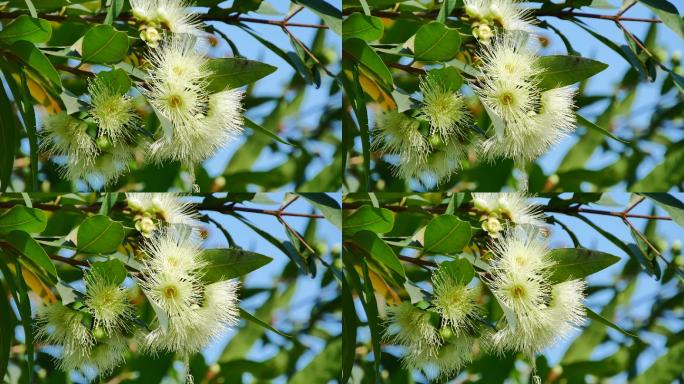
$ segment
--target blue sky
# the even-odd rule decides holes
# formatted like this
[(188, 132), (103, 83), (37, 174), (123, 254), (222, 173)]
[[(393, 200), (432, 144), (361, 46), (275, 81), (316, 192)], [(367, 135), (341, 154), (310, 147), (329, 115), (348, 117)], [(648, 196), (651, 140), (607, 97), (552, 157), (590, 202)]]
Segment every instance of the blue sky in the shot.
[[(295, 72), (290, 65), (237, 26), (217, 24), (218, 28), (229, 36), (237, 46), (241, 54), (248, 58), (265, 62), (278, 67), (277, 71), (257, 82), (254, 91), (254, 96), (281, 96), (285, 85), (289, 82)], [(322, 105), (341, 105), (341, 97), (330, 98), (327, 92), (332, 81), (330, 77), (322, 74), (322, 87), (317, 89), (313, 86), (307, 87), (307, 94), (298, 115), (286, 122), (283, 134), (287, 137), (302, 137), (301, 132), (296, 131), (296, 127), (316, 127), (321, 117)], [(289, 38), (279, 27), (250, 23), (249, 25), (257, 34), (286, 51), (293, 51)], [(214, 176), (222, 172), (233, 153), (244, 143), (246, 139), (242, 138), (234, 142), (205, 163), (210, 175)], [(307, 177), (312, 177), (330, 162), (336, 148), (326, 144), (311, 149), (322, 154), (322, 160), (318, 160), (307, 172)], [(259, 171), (267, 170), (287, 160), (287, 156), (282, 154), (274, 155), (265, 151), (252, 169)], [(289, 1), (271, 1), (270, 3), (281, 15), (261, 15), (250, 13), (250, 17), (277, 20), (282, 19), (288, 12)], [(330, 51), (334, 53), (336, 60), (340, 60), (341, 38), (329, 30), (326, 45)], [(303, 43), (310, 45), (316, 33), (316, 29), (292, 27), (292, 31)], [(294, 17), (291, 21), (302, 23), (319, 23), (320, 19), (308, 10), (304, 10)], [(274, 104), (268, 102), (268, 108), (261, 107), (248, 111), (247, 115), (258, 123), (262, 121), (264, 114), (269, 112)], [(228, 45), (222, 42), (212, 54), (218, 55), (231, 54)], [(340, 9), (340, 1), (325, 0)], [(329, 68), (334, 74), (340, 69), (333, 66)], [(336, 135), (341, 138), (341, 124)]]

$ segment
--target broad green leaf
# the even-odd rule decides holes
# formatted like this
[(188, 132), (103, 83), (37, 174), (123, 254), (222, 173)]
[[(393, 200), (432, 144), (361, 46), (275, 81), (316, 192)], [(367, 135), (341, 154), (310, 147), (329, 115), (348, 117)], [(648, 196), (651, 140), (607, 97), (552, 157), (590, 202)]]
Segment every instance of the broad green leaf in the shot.
[(450, 261), (441, 262), (438, 270), (442, 272), (450, 275), (456, 280), (460, 282), (461, 284), (466, 285), (472, 280), (475, 275), (475, 271), (473, 267), (469, 261), (463, 258), (458, 259)]
[(597, 125), (589, 120), (578, 114), (576, 114), (578, 124), (582, 125), (588, 128), (596, 131), (613, 139), (622, 143), (629, 144), (629, 141), (624, 140), (618, 137), (611, 132)]
[(6, 44), (11, 44), (17, 41), (22, 40), (28, 41), (34, 43), (42, 43), (48, 41), (52, 34), (52, 28), (49, 22), (43, 19), (36, 19), (26, 15), (21, 15), (5, 25), (2, 31), (0, 31), (0, 41)]
[(373, 16), (369, 16), (356, 12), (350, 15), (343, 23), (343, 34), (342, 32), (343, 39), (354, 38), (359, 38), (368, 41), (373, 41), (377, 40), (383, 35), (384, 27), (380, 18)]
[(638, 0), (642, 3), (658, 16), (659, 19), (669, 28), (677, 34), (680, 38), (684, 40), (684, 23), (682, 20), (682, 16), (678, 13), (677, 9), (673, 4), (666, 0)]
[(324, 193), (299, 193), (299, 195), (303, 197), (319, 210), (325, 217), (329, 221), (338, 228), (342, 230), (342, 223), (341, 208), (338, 201), (333, 198), (328, 194)]
[(208, 82), (208, 89), (210, 93), (216, 93), (228, 89), (232, 89), (252, 83), (276, 71), (276, 67), (257, 61), (249, 60), (241, 58), (214, 58), (209, 60), (209, 67), (213, 74), (207, 78)]
[(647, 369), (632, 382), (634, 384), (644, 384), (667, 383), (675, 382), (679, 378), (681, 377), (682, 369), (682, 361), (684, 361), (684, 341), (680, 341), (667, 349), (665, 349), (665, 353), (661, 356)]
[(31, 208), (21, 205), (16, 205), (3, 213), (0, 217), (0, 234), (8, 233), (13, 231), (18, 230), (30, 233), (40, 233), (46, 228), (47, 222), (46, 214), (40, 209)]
[(347, 276), (343, 276), (341, 293), (342, 295), (342, 348), (341, 352), (342, 362), (342, 383), (347, 383), (351, 375), (356, 355), (357, 337), (357, 330), (359, 321), (354, 304), (354, 299), (351, 288), (347, 280)]
[(58, 277), (56, 269), (54, 265), (50, 260), (47, 254), (40, 244), (35, 241), (28, 233), (21, 231), (14, 231), (9, 233), (5, 239), (18, 253), (32, 261), (36, 265), (46, 271), (50, 276), (54, 278), (54, 282), (58, 281)]
[(246, 320), (254, 323), (266, 329), (274, 332), (284, 337), (288, 338), (292, 338), (292, 335), (287, 334), (276, 329), (269, 324), (241, 308), (240, 309), (240, 316)]
[(392, 230), (394, 223), (394, 214), (389, 210), (382, 208), (375, 208), (369, 205), (364, 205), (342, 220), (344, 224), (342, 224), (344, 236), (350, 236), (359, 231), (364, 230), (372, 231), (378, 233), (386, 233)]
[(598, 61), (578, 56), (572, 56), (552, 55), (539, 57), (540, 65), (544, 69), (541, 76), (540, 88), (545, 90), (562, 87), (573, 84), (588, 78), (606, 69), (608, 65)]
[(684, 203), (671, 194), (665, 193), (644, 193), (643, 195), (653, 200), (660, 207), (668, 213), (672, 219), (674, 221), (680, 226), (684, 229)]
[(602, 252), (588, 249), (574, 248), (561, 248), (551, 250), (548, 255), (549, 259), (555, 262), (551, 270), (551, 281), (556, 283), (574, 279), (580, 279), (602, 270), (619, 261), (619, 257)]
[(461, 39), (458, 30), (449, 28), (439, 22), (432, 22), (421, 27), (417, 32), (415, 36), (414, 48), (414, 52), (416, 60), (427, 61), (446, 61), (455, 57), (459, 50), (461, 43)]
[(103, 277), (107, 278), (112, 284), (119, 285), (123, 283), (126, 278), (128, 274), (123, 262), (117, 259), (112, 259), (107, 261), (101, 262), (96, 262), (92, 263), (91, 271), (98, 274)]
[(632, 185), (628, 190), (637, 192), (646, 191), (666, 191), (675, 185), (679, 185), (684, 179), (684, 167), (681, 166), (684, 164), (684, 146), (680, 146), (671, 149), (666, 153), (663, 161), (657, 165), (652, 171)]
[(451, 66), (447, 66), (445, 67), (431, 70), (427, 75), (434, 78), (443, 86), (448, 90), (456, 92), (460, 89), (463, 83), (463, 79), (459, 71), (455, 68)]
[(21, 61), (35, 71), (39, 75), (46, 79), (59, 89), (62, 87), (60, 75), (45, 55), (30, 42), (21, 40), (14, 43), (11, 47), (13, 54), (20, 58)]
[(244, 118), (244, 125), (249, 128), (250, 128), (256, 133), (264, 134), (269, 137), (281, 143), (286, 144), (292, 146), (293, 144), (281, 138), (273, 132), (262, 126), (245, 117)]
[(119, 31), (110, 25), (96, 25), (87, 32), (83, 38), (82, 51), (82, 57), (84, 62), (89, 62), (107, 64), (112, 64), (120, 61), (125, 57), (128, 52), (129, 46), (128, 37), (125, 32)]
[(342, 35), (342, 12), (328, 2), (321, 0), (293, 0), (294, 3), (298, 3), (308, 8), (317, 15), (323, 19), (325, 23), (329, 26), (331, 30), (339, 35)]
[(356, 38), (351, 38), (344, 41), (343, 54), (354, 59), (356, 62), (360, 63), (364, 71), (370, 72), (380, 83), (384, 88), (388, 90), (392, 88), (393, 81), (391, 72), (380, 57), (364, 40)]
[(612, 322), (607, 319), (589, 308), (586, 308), (586, 312), (588, 317), (593, 320), (597, 321), (607, 326), (612, 328), (629, 337), (638, 338), (638, 336), (630, 332), (626, 331)]
[(96, 77), (106, 84), (108, 84), (115, 92), (123, 95), (127, 93), (132, 86), (132, 82), (129, 76), (125, 70), (118, 68), (108, 71), (102, 71), (97, 74)]
[(272, 258), (256, 253), (234, 248), (226, 249), (208, 249), (203, 252), (203, 258), (208, 264), (202, 279), (205, 283), (213, 283), (243, 276), (264, 266), (272, 261)]
[(19, 310), (26, 340), (25, 341), (27, 361), (27, 376), (28, 382), (32, 382), (34, 358), (34, 333), (32, 327), (32, 321), (31, 304), (28, 295), (26, 284), (23, 277), (21, 264), (18, 260), (15, 264), (16, 272), (16, 287), (18, 291), (19, 301), (16, 303)]
[(449, 254), (454, 254), (460, 252), (469, 243), (471, 236), (470, 224), (453, 215), (443, 215), (433, 218), (425, 229), (424, 240), (424, 248), (425, 252)]
[(86, 219), (79, 225), (77, 235), (77, 247), (79, 251), (86, 253), (113, 253), (122, 242), (125, 236), (123, 225), (110, 219), (109, 217), (102, 215), (96, 215)]
[(369, 256), (376, 261), (394, 271), (404, 278), (406, 277), (404, 269), (392, 248), (381, 239), (373, 232), (364, 230), (356, 233), (353, 238), (354, 245), (364, 251)]

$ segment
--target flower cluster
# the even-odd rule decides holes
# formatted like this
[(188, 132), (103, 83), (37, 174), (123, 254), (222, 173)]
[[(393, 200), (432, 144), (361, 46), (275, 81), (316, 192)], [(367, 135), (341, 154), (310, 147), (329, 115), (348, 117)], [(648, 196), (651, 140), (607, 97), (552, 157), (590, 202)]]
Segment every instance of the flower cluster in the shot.
[(398, 160), (394, 167), (395, 174), (406, 179), (416, 178), (422, 183), (428, 185), (441, 182), (461, 167), (461, 160), (466, 156), (466, 147), (464, 143), (469, 133), (468, 127), (471, 123), (471, 117), (467, 111), (464, 97), (458, 92), (447, 88), (438, 77), (429, 74), (421, 80), (420, 88), (423, 93), (423, 101), (418, 114), (419, 119), (410, 117), (403, 113), (393, 111), (379, 115), (374, 132), (373, 148), (387, 154), (397, 156)]
[(481, 337), (486, 331), (481, 327), (480, 316), (481, 310), (477, 304), (477, 292), (471, 288), (448, 268), (440, 268), (432, 276), (434, 295), (429, 303), (424, 301), (414, 304), (404, 302), (397, 306), (387, 306), (388, 319), (384, 338), (389, 342), (401, 345), (407, 352), (403, 360), (404, 365), (411, 369), (420, 369), (428, 376), (445, 376), (457, 371), (464, 365), (470, 362), (478, 348), (487, 347), (479, 341), (487, 341)]
[(463, 160), (469, 159), (471, 153), (489, 161), (497, 159), (511, 159), (520, 164), (536, 159), (576, 129), (574, 100), (575, 90), (569, 86), (547, 89), (542, 86), (541, 75), (544, 70), (536, 50), (530, 40), (532, 29), (530, 13), (514, 0), (464, 0), (465, 20), (471, 24), (480, 47), (473, 61), (478, 65), (477, 72), (468, 82), (492, 122), (493, 132), (485, 132), (474, 126), (465, 98), (440, 69), (430, 70), (420, 81), (419, 90), (422, 95), (420, 105), (403, 112), (395, 111), (386, 112), (377, 117), (372, 148), (387, 154), (395, 175), (408, 180), (415, 180), (429, 187), (444, 181), (461, 168)]
[(91, 81), (88, 88), (91, 98), (89, 112), (71, 116), (64, 112), (46, 117), (43, 124), (41, 145), (43, 151), (59, 163), (62, 175), (75, 182), (82, 181), (90, 188), (97, 189), (113, 183), (127, 170), (137, 148), (142, 148), (155, 163), (178, 161), (187, 167), (191, 174), (197, 165), (211, 156), (242, 132), (242, 105), (243, 91), (239, 89), (222, 90), (212, 93), (209, 88), (209, 79), (212, 74), (208, 57), (197, 48), (198, 42), (196, 37), (186, 34), (177, 34), (164, 39), (157, 47), (152, 49), (147, 58), (149, 81), (140, 89), (161, 122), (161, 127), (154, 135), (154, 141), (142, 140), (133, 101), (127, 94), (128, 89), (121, 91), (116, 83), (99, 74)]
[(147, 257), (142, 273), (144, 277), (141, 281), (142, 289), (156, 310), (158, 326), (145, 336), (147, 350), (154, 352), (177, 352), (184, 356), (197, 352), (219, 336), (228, 327), (236, 325), (238, 321), (237, 291), (238, 283), (235, 279), (208, 283), (203, 280), (202, 271), (206, 264), (202, 257), (202, 251), (195, 237), (186, 232), (172, 228), (162, 230), (156, 233), (145, 246)]
[(529, 204), (525, 195), (521, 193), (472, 193), (472, 200), (473, 208), (470, 213), (475, 215), (481, 223), (482, 229), (486, 231), (490, 237), (495, 238), (503, 231), (518, 225), (524, 225), (539, 228), (544, 227), (544, 216), (540, 209), (533, 205)]
[(150, 65), (150, 77), (149, 88), (144, 92), (153, 108), (166, 121), (162, 123), (163, 135), (150, 145), (151, 156), (156, 162), (171, 161), (179, 161), (186, 164), (189, 169), (208, 158), (242, 131), (242, 111), (241, 100), (244, 93), (239, 89), (225, 90), (213, 94), (209, 92), (207, 78), (212, 74), (207, 57), (197, 49), (197, 39), (189, 35), (177, 35), (163, 42), (158, 48), (153, 50), (148, 58)]
[(551, 278), (555, 262), (550, 256), (548, 245), (540, 230), (541, 220), (538, 213), (521, 204), (521, 196), (502, 194), (488, 198), (484, 195), (473, 196), (474, 209), (480, 212), (496, 212), (507, 217), (509, 223), (499, 236), (493, 236), (489, 249), (493, 255), (486, 271), (480, 278), (504, 312), (496, 326), (485, 327), (484, 311), (480, 305), (478, 293), (464, 276), (463, 268), (451, 268), (456, 261), (442, 262), (432, 277), (433, 294), (428, 299), (412, 304), (407, 302), (387, 307), (388, 318), (384, 337), (388, 342), (402, 346), (406, 351), (402, 361), (407, 368), (421, 370), (428, 376), (449, 376), (471, 361), (478, 350), (492, 351), (501, 354), (509, 352), (522, 353), (528, 358), (534, 368), (535, 354), (565, 338), (584, 323), (586, 315), (583, 303), (586, 284), (583, 280), (577, 279), (558, 282)]
[(38, 311), (37, 338), (46, 344), (57, 347), (57, 365), (64, 371), (78, 370), (90, 379), (110, 372), (123, 362), (130, 339), (142, 345), (144, 351), (151, 354), (167, 352), (178, 353), (188, 363), (190, 354), (196, 353), (220, 336), (229, 327), (235, 326), (239, 318), (238, 297), (239, 281), (204, 276), (208, 264), (201, 246), (201, 237), (197, 235), (197, 214), (192, 211), (188, 203), (180, 202), (175, 194), (127, 194), (129, 208), (136, 216), (136, 226), (146, 237), (142, 245), (139, 271), (133, 275), (156, 315), (151, 329), (135, 330), (138, 323), (133, 306), (128, 297), (129, 291), (122, 286), (125, 275), (118, 282), (108, 269), (94, 266), (84, 273), (85, 293), (74, 292), (76, 301), (51, 304)]
[(97, 270), (90, 270), (84, 277), (86, 291), (83, 301), (67, 305), (56, 303), (43, 308), (37, 314), (37, 338), (48, 344), (58, 346), (62, 353), (58, 360), (58, 366), (65, 371), (77, 370), (90, 377), (107, 373), (123, 362), (125, 353), (128, 348), (128, 336), (134, 309), (130, 303), (125, 289)]
[(190, 2), (186, 0), (130, 0), (132, 16), (139, 24), (140, 36), (142, 40), (152, 47), (156, 47), (162, 38), (162, 34), (161, 29), (178, 34), (189, 34), (199, 36), (203, 34), (202, 24), (197, 14), (190, 11)]
[(473, 84), (473, 88), (490, 114), (500, 119), (501, 130), (484, 142), (482, 148), (485, 155), (490, 158), (509, 158), (519, 162), (524, 162), (534, 160), (575, 129), (574, 100), (575, 91), (570, 86), (545, 90), (539, 86), (541, 69), (538, 56), (528, 43), (527, 34), (513, 33), (497, 37), (490, 46), (484, 47), (482, 57), (483, 64), (481, 74)]
[(495, 255), (491, 270), (492, 277), (488, 283), (489, 287), (504, 311), (503, 326), (492, 337), (494, 348), (498, 351), (512, 351), (524, 353), (532, 362), (535, 354), (561, 339), (566, 338), (572, 330), (582, 325), (586, 316), (583, 304), (585, 283), (581, 280), (571, 280), (553, 284), (549, 276), (555, 263), (548, 258), (549, 250), (545, 239), (536, 231), (515, 230), (496, 242), (492, 249)]

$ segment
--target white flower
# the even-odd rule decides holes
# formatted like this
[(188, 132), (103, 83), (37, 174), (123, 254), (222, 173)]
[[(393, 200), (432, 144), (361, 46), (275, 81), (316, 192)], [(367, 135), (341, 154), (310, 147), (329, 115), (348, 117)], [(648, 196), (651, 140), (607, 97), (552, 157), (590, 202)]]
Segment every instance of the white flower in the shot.
[(235, 139), (237, 135), (241, 133), (243, 124), (241, 100), (243, 96), (242, 90), (234, 89), (219, 92), (211, 95), (209, 101), (207, 115), (199, 117), (193, 122), (192, 129), (179, 130), (173, 137), (165, 136), (154, 142), (150, 148), (152, 158), (159, 162), (167, 160), (180, 161), (190, 166), (200, 163), (214, 155), (217, 151)]
[(524, 162), (534, 160), (575, 129), (574, 102), (574, 90), (568, 87), (558, 88), (544, 91), (539, 85), (542, 68), (534, 50), (530, 49), (525, 34), (516, 33), (497, 37), (490, 46), (483, 46), (481, 74), (473, 84), (473, 88), (490, 114), (501, 121), (502, 130), (482, 143), (483, 152), (487, 158), (510, 158), (519, 162)]
[(101, 340), (85, 354), (80, 353), (76, 351), (64, 349), (62, 356), (59, 361), (58, 365), (60, 369), (67, 372), (73, 370), (77, 370), (81, 372), (89, 378), (94, 378), (100, 375), (105, 375), (124, 362), (124, 357), (125, 353), (128, 349), (128, 343), (126, 338), (119, 334), (115, 333)]
[(405, 357), (404, 364), (408, 369), (419, 369), (427, 376), (434, 379), (442, 377), (446, 378), (455, 373), (469, 363), (472, 362), (477, 338), (463, 335), (465, 336), (451, 338), (440, 347), (435, 356), (430, 356), (410, 354)]
[(577, 279), (552, 285), (549, 274), (555, 263), (548, 258), (548, 249), (546, 243), (535, 231), (529, 232), (516, 230), (494, 244), (492, 250), (496, 257), (492, 265), (491, 272), (493, 276), (488, 283), (492, 292), (504, 310), (503, 327), (491, 337), (496, 349), (501, 352), (510, 350), (523, 353), (532, 359), (534, 355), (559, 340), (567, 337), (570, 331), (584, 323), (585, 313), (583, 305), (585, 283)]
[(423, 162), (429, 150), (429, 144), (426, 138), (421, 134), (419, 121), (397, 111), (391, 111), (377, 116), (376, 128), (373, 131), (373, 141), (372, 146), (374, 150), (378, 150), (388, 154), (399, 154), (403, 163)]
[(199, 18), (198, 14), (190, 11), (191, 1), (183, 0), (157, 0), (157, 7), (156, 14), (158, 22), (171, 32), (177, 34), (184, 34), (199, 35), (203, 34), (202, 24)]
[(434, 291), (434, 295), (432, 302), (436, 312), (440, 314), (442, 321), (442, 327), (449, 327), (459, 337), (464, 335), (477, 327), (476, 323), (479, 316), (479, 309), (476, 303), (476, 294), (473, 290), (457, 280), (448, 270), (440, 269), (433, 273), (432, 280)]
[(110, 335), (120, 331), (124, 331), (129, 328), (129, 324), (132, 318), (132, 307), (128, 300), (127, 293), (125, 289), (117, 284), (112, 283), (110, 278), (101, 275), (101, 273), (94, 271), (85, 273), (84, 280), (86, 291), (84, 303), (93, 317), (94, 327), (101, 327), (105, 334)]
[(472, 193), (473, 207), (477, 212), (487, 218), (495, 217), (501, 221), (507, 222), (516, 225), (527, 225), (535, 227), (544, 227), (545, 224), (543, 212), (536, 205), (529, 203), (527, 195), (520, 193), (513, 192), (511, 193)]
[(199, 351), (221, 334), (226, 328), (235, 325), (238, 319), (237, 296), (238, 283), (234, 281), (221, 281), (206, 285), (201, 279), (206, 263), (202, 258), (202, 251), (195, 237), (174, 228), (162, 230), (144, 246), (147, 257), (142, 272), (144, 276), (140, 284), (149, 300), (158, 308), (157, 314), (165, 317), (158, 319), (159, 326), (144, 337), (148, 349), (154, 352), (163, 351), (178, 352), (186, 356)]
[(89, 113), (98, 126), (98, 137), (106, 137), (114, 144), (125, 142), (134, 136), (133, 126), (138, 118), (133, 109), (133, 101), (126, 95), (120, 93), (110, 84), (97, 77), (90, 81), (88, 86), (88, 90), (91, 96), (91, 105)]
[(166, 223), (171, 225), (178, 224), (193, 226), (198, 225), (198, 214), (193, 207), (191, 202), (182, 200), (182, 195), (171, 193), (127, 193), (126, 198), (129, 207), (133, 211), (140, 214), (161, 219)]
[(119, 144), (112, 147), (107, 146), (107, 150), (101, 150), (90, 162), (84, 161), (80, 158), (76, 156), (70, 156), (67, 163), (64, 167), (64, 176), (73, 181), (81, 181), (85, 183), (92, 189), (98, 189), (116, 182), (121, 175), (128, 171), (130, 162), (133, 158), (133, 153), (134, 147), (130, 144)]
[(75, 118), (62, 111), (61, 113), (45, 116), (43, 124), (41, 150), (51, 156), (56, 156), (72, 158), (79, 162), (88, 163), (92, 163), (98, 152), (97, 146), (94, 140), (88, 133), (88, 124), (84, 121)]
[(467, 145), (456, 139), (453, 139), (445, 143), (438, 136), (432, 135), (431, 140), (432, 146), (423, 154), (424, 158), (414, 158), (416, 157), (401, 158), (395, 172), (401, 177), (407, 180), (416, 179), (423, 186), (430, 187), (445, 181), (462, 167), (461, 161), (465, 159), (467, 155)]
[(154, 21), (157, 17), (157, 1), (153, 0), (129, 0), (131, 6), (131, 10), (133, 17), (141, 21), (148, 23)]
[(463, 96), (459, 93), (450, 90), (435, 77), (429, 74), (421, 79), (420, 89), (423, 94), (423, 103), (419, 113), (430, 122), (430, 133), (439, 135), (445, 141), (453, 140), (455, 136), (462, 136), (470, 119), (468, 114)]
[(410, 365), (417, 359), (421, 360), (429, 356), (436, 356), (438, 348), (442, 345), (443, 341), (437, 328), (431, 323), (430, 312), (417, 308), (409, 302), (402, 302), (400, 305), (387, 307), (388, 320), (384, 335), (386, 341), (405, 347), (408, 353), (404, 362)]
[(67, 307), (58, 302), (47, 306), (38, 311), (36, 322), (38, 326), (36, 333), (38, 339), (45, 343), (63, 347), (67, 351), (77, 352), (85, 356), (94, 344), (94, 338), (85, 322), (87, 314)]
[[(464, 0), (464, 5), (467, 17), (473, 22), (474, 27), (485, 25), (495, 30), (502, 29), (505, 31), (521, 31), (530, 32), (533, 30), (532, 25), (533, 21), (530, 9), (521, 8), (517, 0)], [(486, 41), (490, 35), (484, 36), (477, 35), (475, 36)]]

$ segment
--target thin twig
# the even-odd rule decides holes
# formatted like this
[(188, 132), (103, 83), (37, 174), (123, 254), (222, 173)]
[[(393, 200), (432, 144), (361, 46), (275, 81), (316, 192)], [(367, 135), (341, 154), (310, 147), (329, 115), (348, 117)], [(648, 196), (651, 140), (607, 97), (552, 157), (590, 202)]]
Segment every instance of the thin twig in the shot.
[(418, 265), (425, 268), (430, 267), (436, 268), (439, 265), (436, 263), (431, 261), (402, 255), (398, 255), (399, 259), (410, 263)]
[(282, 26), (283, 31), (298, 45), (302, 48), (309, 57), (315, 62), (331, 77), (335, 77), (335, 75), (323, 65), (315, 55), (297, 38), (292, 34), (286, 26)]
[(622, 212), (625, 214), (629, 213), (632, 210), (642, 202), (646, 199), (644, 198), (646, 197), (642, 196), (641, 197), (624, 211)]

